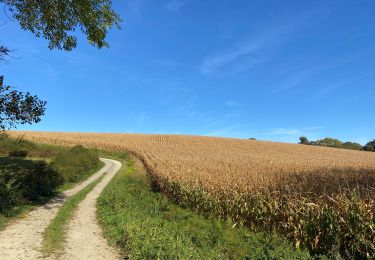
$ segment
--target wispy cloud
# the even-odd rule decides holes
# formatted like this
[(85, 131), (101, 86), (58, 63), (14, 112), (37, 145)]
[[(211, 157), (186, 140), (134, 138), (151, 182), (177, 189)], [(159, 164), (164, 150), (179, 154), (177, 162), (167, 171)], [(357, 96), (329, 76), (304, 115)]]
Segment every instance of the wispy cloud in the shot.
[(242, 104), (236, 101), (230, 100), (227, 101), (223, 104), (227, 107), (233, 108), (237, 108), (242, 107)]
[(183, 6), (185, 6), (186, 3), (184, 1), (178, 0), (173, 0), (169, 2), (166, 6), (167, 9), (171, 11), (176, 12), (180, 10)]
[(270, 55), (276, 48), (278, 46), (287, 40), (289, 35), (294, 31), (296, 25), (292, 24), (286, 24), (281, 26), (274, 26), (271, 28), (265, 28), (262, 33), (257, 34), (256, 36), (238, 43), (228, 49), (220, 51), (216, 54), (205, 57), (200, 66), (201, 73), (208, 75), (225, 68), (229, 66), (231, 67), (236, 66), (238, 71), (240, 71), (251, 68), (267, 61)]
[(217, 73), (233, 75), (253, 68), (268, 62), (282, 46), (303, 35), (309, 27), (315, 24), (320, 23), (323, 18), (327, 16), (327, 9), (319, 7), (313, 10), (309, 10), (298, 14), (284, 13), (275, 18), (274, 22), (258, 26), (258, 31), (247, 32), (249, 36), (237, 37), (238, 41), (225, 49), (219, 50), (212, 54), (207, 55), (201, 62), (199, 68), (202, 74), (208, 75)]
[(145, 0), (130, 0), (126, 1), (126, 4), (132, 12), (138, 15), (139, 15), (144, 4)]
[(331, 92), (342, 88), (348, 85), (359, 82), (363, 78), (371, 76), (365, 73), (360, 74), (354, 70), (350, 73), (343, 74), (338, 82), (337, 78), (329, 78), (330, 73), (331, 71), (340, 69), (340, 71), (345, 68), (354, 68), (353, 64), (362, 59), (362, 58), (374, 53), (374, 48), (369, 49), (356, 53), (352, 53), (348, 55), (344, 55), (337, 59), (327, 61), (322, 57), (316, 57), (314, 58), (308, 55), (293, 61), (288, 64), (284, 64), (279, 73), (273, 76), (271, 75), (268, 80), (273, 83), (270, 83), (272, 91), (276, 93), (286, 92), (303, 87), (310, 86), (311, 79), (318, 79), (322, 81), (319, 86), (314, 86), (311, 92), (312, 99), (316, 100), (327, 96)]

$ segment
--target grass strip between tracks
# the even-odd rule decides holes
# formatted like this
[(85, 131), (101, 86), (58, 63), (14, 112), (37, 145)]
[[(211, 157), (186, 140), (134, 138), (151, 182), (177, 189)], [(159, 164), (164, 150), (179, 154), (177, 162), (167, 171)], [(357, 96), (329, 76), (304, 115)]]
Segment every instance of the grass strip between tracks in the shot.
[(81, 190), (81, 191), (66, 200), (66, 201), (63, 205), (59, 210), (57, 214), (46, 229), (44, 235), (42, 246), (42, 253), (44, 257), (47, 257), (61, 249), (65, 238), (65, 230), (66, 226), (72, 218), (74, 213), (78, 206), (80, 202), (86, 198), (86, 197), (101, 180), (102, 180), (106, 173), (100, 177)]

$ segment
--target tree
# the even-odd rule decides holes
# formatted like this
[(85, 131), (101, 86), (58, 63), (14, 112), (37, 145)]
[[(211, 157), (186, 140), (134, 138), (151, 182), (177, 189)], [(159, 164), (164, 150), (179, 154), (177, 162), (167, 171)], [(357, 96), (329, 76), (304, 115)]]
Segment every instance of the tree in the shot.
[(11, 51), (11, 50), (4, 46), (0, 46), (0, 62), (6, 62), (6, 57), (9, 56), (9, 55)]
[(370, 151), (375, 152), (375, 140), (368, 142), (363, 148), (364, 151)]
[(27, 124), (36, 123), (41, 120), (41, 116), (44, 114), (46, 102), (41, 100), (27, 92), (27, 93), (20, 92), (15, 90), (12, 90), (10, 86), (4, 85), (4, 77), (0, 75), (0, 130), (5, 130), (15, 126), (15, 124)]
[(300, 140), (299, 144), (309, 145), (311, 143), (309, 141), (306, 137), (302, 136), (304, 137), (300, 137), (299, 140)]
[[(77, 38), (75, 34), (76, 29), (80, 29), (86, 36), (89, 43), (99, 48), (105, 47), (109, 47), (106, 38), (109, 29), (114, 27), (120, 28), (119, 24), (121, 20), (118, 14), (111, 9), (111, 0), (6, 0), (0, 0), (5, 6), (4, 10), (8, 11), (13, 19), (18, 21), (22, 29), (32, 32), (37, 37), (42, 37), (49, 41), (48, 47), (51, 49), (57, 49), (69, 51), (73, 49), (77, 46)], [(13, 127), (17, 124), (36, 123), (40, 121), (45, 111), (46, 102), (39, 99), (29, 93), (24, 93), (16, 91), (9, 86), (4, 86), (4, 76), (0, 74), (0, 130), (4, 130)], [(8, 47), (0, 45), (0, 62), (6, 62), (11, 51)]]
[(346, 142), (342, 144), (342, 148), (347, 149), (356, 150), (360, 150), (362, 149), (362, 145), (358, 143), (352, 142)]
[(315, 145), (324, 146), (329, 147), (342, 148), (343, 143), (340, 140), (328, 137), (323, 139), (315, 141), (314, 144)]
[(48, 47), (51, 49), (58, 48), (56, 49), (73, 50), (77, 45), (77, 37), (73, 34), (78, 27), (86, 36), (89, 42), (98, 48), (107, 47), (109, 46), (105, 39), (107, 35), (108, 30), (114, 26), (120, 28), (119, 24), (121, 20), (118, 14), (111, 9), (111, 0), (42, 0), (0, 0), (0, 3), (4, 3), (12, 18), (18, 21), (22, 29), (30, 31), (38, 37), (43, 37), (49, 41)]

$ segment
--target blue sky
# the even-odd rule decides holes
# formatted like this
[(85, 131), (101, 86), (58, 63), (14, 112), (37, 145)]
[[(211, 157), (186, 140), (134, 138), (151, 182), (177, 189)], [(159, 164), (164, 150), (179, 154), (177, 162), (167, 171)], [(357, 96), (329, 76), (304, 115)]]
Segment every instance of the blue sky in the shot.
[(50, 51), (45, 40), (34, 37), (31, 33), (20, 30), (17, 23), (10, 21), (1, 13), (0, 39), (2, 44), (16, 50), (9, 64), (0, 64), (0, 72), (6, 76), (6, 83), (24, 91), (29, 91), (48, 101), (47, 112), (40, 124), (29, 126), (20, 126), (19, 129), (61, 131), (157, 133), (204, 135), (295, 142), (303, 135), (313, 139), (329, 136), (364, 143), (375, 137), (374, 103), (375, 87), (375, 1), (258, 1), (138, 0), (114, 0), (114, 7), (123, 17), (122, 30), (113, 30), (108, 34), (109, 49), (98, 50), (88, 44), (83, 36), (79, 35), (78, 48), (72, 52)]

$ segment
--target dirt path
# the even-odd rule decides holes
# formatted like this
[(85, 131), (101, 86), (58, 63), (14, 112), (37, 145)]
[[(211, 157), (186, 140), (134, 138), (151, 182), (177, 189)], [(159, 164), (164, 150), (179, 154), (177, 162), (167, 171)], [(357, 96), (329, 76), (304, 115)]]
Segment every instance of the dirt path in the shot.
[(66, 242), (64, 245), (64, 252), (57, 258), (66, 260), (77, 259), (88, 259), (93, 260), (104, 259), (108, 260), (121, 258), (120, 254), (114, 249), (107, 245), (107, 241), (103, 238), (101, 229), (96, 218), (96, 201), (100, 194), (112, 178), (121, 167), (121, 163), (117, 161), (111, 160), (112, 168), (108, 172), (103, 179), (87, 196), (79, 205), (77, 210), (67, 229)]
[(108, 179), (118, 166), (116, 161), (105, 159), (100, 159), (105, 163), (104, 167), (85, 181), (73, 188), (63, 193), (58, 197), (53, 199), (48, 203), (39, 207), (12, 223), (4, 230), (0, 234), (0, 259), (38, 259), (40, 256), (39, 249), (41, 245), (43, 237), (43, 233), (45, 229), (56, 214), (58, 210), (67, 198), (77, 193), (83, 188), (101, 176), (105, 173), (111, 173), (102, 180)]

